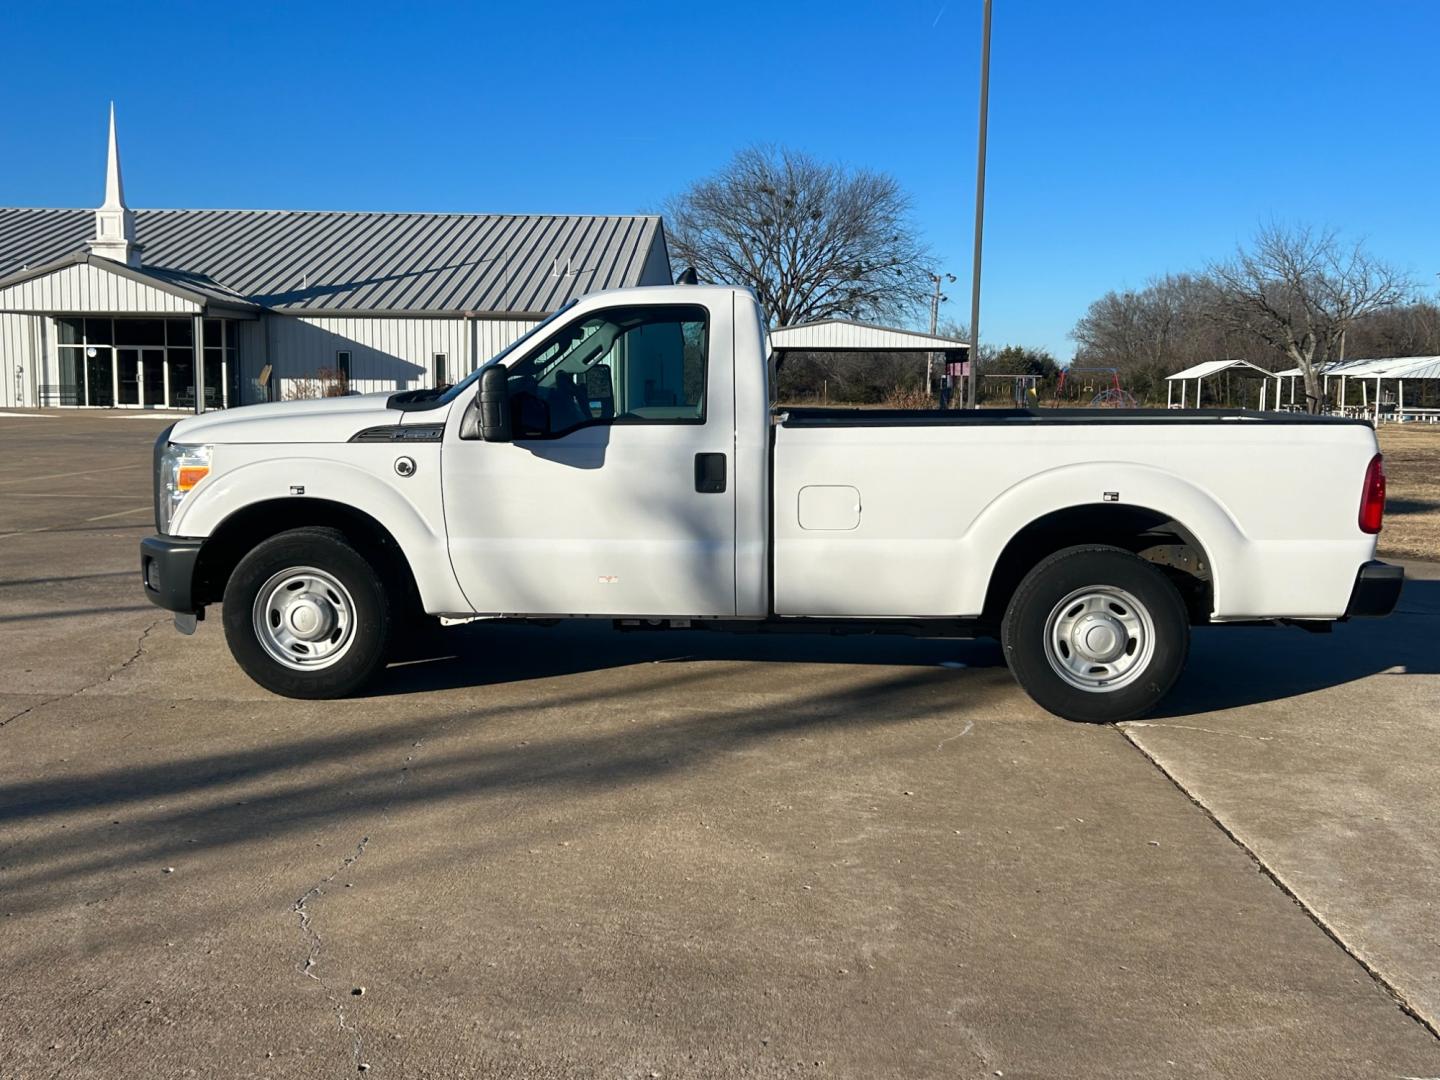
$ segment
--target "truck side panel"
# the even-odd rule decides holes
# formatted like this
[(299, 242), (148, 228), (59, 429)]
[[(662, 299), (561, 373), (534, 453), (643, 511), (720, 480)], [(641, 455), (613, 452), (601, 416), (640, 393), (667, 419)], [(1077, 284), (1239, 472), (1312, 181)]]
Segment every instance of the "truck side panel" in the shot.
[[(1214, 618), (1334, 618), (1344, 613), (1358, 567), (1374, 555), (1374, 538), (1359, 531), (1356, 515), (1365, 468), (1375, 451), (1374, 431), (1359, 425), (1103, 425), (827, 427), (781, 425), (775, 434), (775, 611), (781, 615), (967, 617), (981, 614), (992, 570), (1006, 544), (1026, 525), (1057, 509), (1112, 503), (1143, 507), (1180, 522), (1202, 544), (1213, 568)], [(854, 523), (837, 518), (825, 488), (854, 489)]]
[[(296, 445), (236, 444), (215, 446), (215, 469), (184, 503), (172, 526), (172, 535), (208, 538), (232, 513), (258, 503), (299, 497), (343, 503), (370, 516), (391, 533), (408, 560), (426, 610), (433, 612), (462, 612), (470, 610), (451, 568), (440, 496), (440, 442), (397, 445), (352, 443), (312, 444), (297, 452)], [(416, 464), (413, 474), (401, 477), (393, 466), (400, 455), (411, 458)]]

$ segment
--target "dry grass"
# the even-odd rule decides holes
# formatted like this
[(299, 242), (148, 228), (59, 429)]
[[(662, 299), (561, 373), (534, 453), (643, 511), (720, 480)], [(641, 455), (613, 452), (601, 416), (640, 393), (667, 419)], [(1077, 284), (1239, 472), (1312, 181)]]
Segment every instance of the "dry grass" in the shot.
[(1379, 539), (1380, 555), (1440, 560), (1440, 424), (1386, 424), (1379, 429), (1378, 437), (1385, 460), (1387, 479), (1387, 506), (1384, 526)]

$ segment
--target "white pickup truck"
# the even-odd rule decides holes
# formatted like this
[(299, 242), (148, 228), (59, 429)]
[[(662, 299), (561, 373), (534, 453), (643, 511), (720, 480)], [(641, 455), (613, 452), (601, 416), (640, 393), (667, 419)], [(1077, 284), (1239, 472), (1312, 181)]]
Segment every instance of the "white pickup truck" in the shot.
[(144, 590), (187, 631), (218, 601), (230, 650), (252, 679), (281, 695), (321, 698), (357, 693), (426, 616), (527, 620), (612, 618), (619, 626), (998, 636), (1016, 680), (1042, 707), (1076, 721), (1113, 721), (1143, 716), (1170, 690), (1186, 661), (1191, 625), (1289, 621), (1317, 630), (1351, 616), (1389, 614), (1402, 587), (1402, 570), (1373, 560), (1385, 496), (1375, 432), (1363, 421), (1232, 411), (999, 410), (914, 412), (774, 408), (775, 373), (761, 308), (745, 289), (680, 285), (594, 293), (561, 310), (455, 387), (262, 405), (182, 420), (161, 435), (154, 450), (157, 534), (141, 543)]

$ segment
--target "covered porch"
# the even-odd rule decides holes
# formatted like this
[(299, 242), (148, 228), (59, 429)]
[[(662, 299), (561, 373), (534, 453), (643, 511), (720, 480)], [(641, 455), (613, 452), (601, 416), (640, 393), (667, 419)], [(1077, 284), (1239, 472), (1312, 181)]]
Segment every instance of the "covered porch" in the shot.
[(239, 404), (243, 399), (239, 325), (259, 318), (262, 309), (208, 279), (152, 267), (136, 268), (92, 253), (79, 253), (53, 263), (23, 270), (0, 281), (0, 312), (33, 316), (38, 322), (43, 376), (39, 382), (39, 404), (71, 407), (204, 410)]
[(769, 333), (769, 343), (776, 370), (793, 354), (808, 354), (818, 356), (860, 355), (872, 358), (894, 355), (924, 358), (924, 398), (932, 398), (938, 388), (940, 405), (947, 408), (950, 389), (968, 375), (969, 343), (941, 335), (881, 326), (844, 319), (834, 318), (773, 329)]

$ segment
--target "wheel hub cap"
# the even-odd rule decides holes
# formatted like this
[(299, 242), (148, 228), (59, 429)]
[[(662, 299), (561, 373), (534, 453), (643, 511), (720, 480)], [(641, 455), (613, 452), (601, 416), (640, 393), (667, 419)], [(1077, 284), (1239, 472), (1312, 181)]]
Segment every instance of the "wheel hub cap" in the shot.
[(350, 593), (334, 575), (314, 567), (296, 567), (279, 572), (266, 581), (256, 594), (252, 621), (257, 640), (271, 658), (293, 670), (316, 670), (333, 664), (347, 652), (354, 638), (355, 606)]
[(1090, 692), (1109, 692), (1130, 684), (1141, 676), (1149, 664), (1155, 645), (1154, 623), (1148, 611), (1133, 594), (1114, 586), (1096, 585), (1073, 591), (1054, 606), (1045, 624), (1045, 655), (1055, 673), (1070, 685)]
[(299, 638), (306, 641), (313, 641), (327, 637), (336, 620), (335, 610), (326, 597), (305, 594), (293, 601), (289, 606), (285, 619), (293, 633)]
[(1125, 629), (1119, 621), (1107, 615), (1093, 613), (1083, 617), (1072, 636), (1075, 650), (1084, 658), (1099, 662), (1105, 662), (1115, 659), (1123, 650), (1129, 639)]

